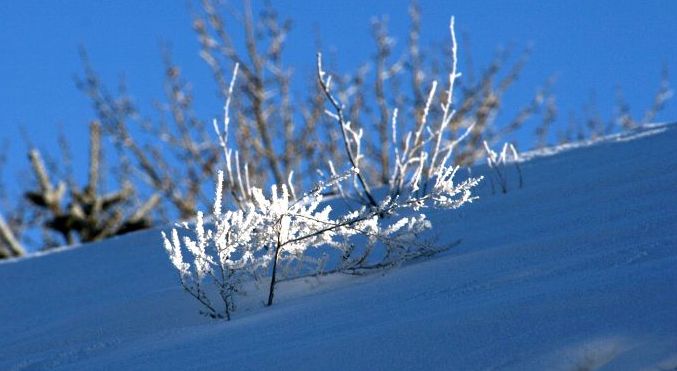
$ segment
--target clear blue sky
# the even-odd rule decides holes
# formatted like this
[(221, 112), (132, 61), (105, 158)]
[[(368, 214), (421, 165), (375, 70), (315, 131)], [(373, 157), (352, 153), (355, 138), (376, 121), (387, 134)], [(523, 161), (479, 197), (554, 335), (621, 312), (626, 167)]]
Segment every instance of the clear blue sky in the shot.
[[(81, 44), (87, 47), (92, 62), (107, 83), (115, 87), (119, 76), (125, 75), (131, 93), (149, 113), (152, 100), (162, 98), (161, 40), (172, 43), (175, 61), (183, 67), (186, 77), (193, 81), (199, 112), (207, 119), (220, 114), (222, 104), (216, 100), (209, 72), (197, 55), (198, 47), (190, 26), (191, 18), (185, 1), (120, 0), (116, 1), (71, 0), (67, 1), (0, 0), (0, 128), (0, 139), (9, 138), (11, 160), (20, 164), (11, 166), (4, 179), (11, 182), (16, 168), (25, 167), (25, 147), (20, 138), (18, 127), (23, 124), (35, 144), (56, 152), (56, 137), (60, 126), (71, 137), (75, 151), (86, 151), (86, 123), (94, 117), (89, 103), (75, 87), (72, 77), (81, 71), (77, 48)], [(580, 110), (592, 91), (596, 92), (598, 106), (604, 118), (611, 115), (616, 86), (621, 86), (636, 116), (651, 103), (658, 85), (662, 65), (668, 65), (674, 83), (677, 72), (677, 1), (467, 1), (420, 0), (423, 13), (423, 44), (447, 40), (448, 18), (455, 14), (458, 30), (470, 34), (475, 65), (486, 65), (497, 46), (512, 43), (518, 46), (533, 44), (534, 52), (522, 78), (508, 96), (507, 105), (525, 103), (544, 80), (555, 72), (558, 76), (555, 91), (563, 121), (570, 110)], [(407, 1), (366, 1), (362, 0), (312, 1), (272, 1), (280, 12), (294, 20), (294, 28), (288, 41), (287, 60), (299, 76), (306, 76), (314, 69), (314, 28), (319, 28), (325, 47), (337, 49), (340, 68), (351, 69), (372, 55), (372, 41), (368, 36), (371, 16), (389, 14), (391, 30), (400, 43), (406, 43)], [(658, 119), (677, 122), (677, 99), (672, 101)]]

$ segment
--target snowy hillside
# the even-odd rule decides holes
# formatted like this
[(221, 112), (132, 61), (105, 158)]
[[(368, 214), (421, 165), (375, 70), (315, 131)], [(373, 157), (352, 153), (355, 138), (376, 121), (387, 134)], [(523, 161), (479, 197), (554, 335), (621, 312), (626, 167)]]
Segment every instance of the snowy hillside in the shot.
[[(432, 221), (442, 241), (462, 240), (462, 244), (443, 255), (381, 274), (359, 277), (339, 275), (281, 283), (275, 306), (263, 308), (258, 297), (246, 297), (232, 322), (210, 320), (199, 315), (197, 303), (179, 289), (176, 273), (162, 248), (160, 232), (154, 230), (34, 257), (0, 263), (0, 370), (191, 369), (373, 370), (412, 369), (469, 370), (572, 370), (587, 369), (626, 370), (677, 370), (677, 125), (653, 126), (591, 144), (555, 149), (546, 154), (527, 154), (530, 159), (522, 165), (525, 188), (492, 195), (485, 181), (479, 201), (456, 211), (433, 213)], [(482, 173), (487, 168), (477, 167), (472, 174)]]

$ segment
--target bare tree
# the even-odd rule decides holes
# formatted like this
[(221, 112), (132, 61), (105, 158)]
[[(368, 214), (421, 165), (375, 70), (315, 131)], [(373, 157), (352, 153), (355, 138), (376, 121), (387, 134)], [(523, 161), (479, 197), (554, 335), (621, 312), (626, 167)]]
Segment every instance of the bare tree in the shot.
[[(245, 1), (241, 11), (222, 12), (221, 4), (211, 0), (204, 0), (194, 15), (193, 25), (200, 45), (200, 55), (212, 72), (220, 94), (224, 99), (229, 86), (225, 78), (236, 63), (239, 67), (241, 78), (236, 85), (231, 109), (236, 130), (229, 133), (239, 149), (238, 160), (248, 164), (247, 171), (256, 184), (285, 183), (293, 171), (295, 182), (294, 187), (308, 186), (318, 169), (329, 170), (330, 164), (343, 162), (348, 155), (341, 147), (333, 123), (323, 116), (326, 92), (315, 84), (303, 94), (292, 94), (293, 76), (291, 69), (284, 63), (284, 52), (292, 22), (282, 18), (270, 4), (265, 5), (257, 18), (249, 1)], [(85, 75), (79, 85), (92, 101), (105, 132), (132, 158), (139, 176), (151, 190), (159, 193), (184, 219), (208, 204), (204, 196), (212, 191), (210, 186), (201, 186), (201, 180), (214, 177), (218, 166), (218, 148), (205, 140), (204, 125), (194, 114), (191, 107), (192, 96), (179, 71), (165, 52), (167, 104), (163, 104), (170, 119), (155, 123), (140, 119), (139, 111), (123, 90), (116, 96), (109, 93), (85, 57)], [(408, 9), (411, 21), (406, 50), (400, 55), (393, 55), (396, 39), (389, 33), (385, 19), (376, 19), (371, 26), (375, 49), (372, 61), (355, 72), (334, 76), (335, 96), (342, 102), (341, 113), (354, 127), (376, 135), (364, 135), (361, 165), (361, 178), (377, 186), (387, 185), (392, 177), (390, 157), (393, 148), (389, 134), (393, 108), (400, 106), (400, 121), (415, 122), (422, 128), (426, 95), (423, 87), (446, 78), (437, 65), (447, 64), (449, 50), (442, 54), (420, 46), (420, 10), (415, 2)], [(537, 112), (543, 100), (539, 94), (505, 128), (497, 128), (494, 119), (501, 106), (502, 97), (521, 73), (529, 54), (528, 49), (511, 65), (510, 50), (501, 52), (476, 82), (459, 78), (459, 94), (456, 114), (446, 124), (457, 137), (473, 125), (466, 144), (459, 146), (451, 156), (457, 164), (469, 164), (482, 157), (481, 144), (483, 140), (494, 142), (518, 129)], [(432, 96), (427, 115), (429, 120), (436, 120), (444, 114), (440, 108), (447, 99), (445, 90)], [(243, 45), (237, 44), (231, 35), (239, 21), (244, 39)], [(142, 141), (138, 128), (147, 130), (149, 140)], [(164, 143), (157, 143), (154, 138), (161, 138)]]
[(40, 152), (34, 148), (29, 151), (29, 158), (38, 186), (36, 190), (26, 192), (25, 197), (36, 207), (45, 211), (46, 216), (42, 226), (59, 234), (67, 244), (100, 240), (108, 237), (146, 228), (152, 224), (149, 215), (159, 201), (157, 194), (140, 204), (134, 203), (134, 191), (131, 183), (125, 182), (120, 190), (103, 194), (99, 192), (101, 177), (101, 125), (93, 121), (90, 125), (90, 143), (88, 181), (85, 187), (81, 189), (71, 182), (62, 181), (52, 182)]

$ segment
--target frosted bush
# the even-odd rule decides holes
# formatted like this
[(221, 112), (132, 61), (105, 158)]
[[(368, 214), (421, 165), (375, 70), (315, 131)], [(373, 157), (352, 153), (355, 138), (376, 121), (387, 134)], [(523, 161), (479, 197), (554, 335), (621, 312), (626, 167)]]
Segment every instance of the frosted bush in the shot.
[[(223, 131), (214, 123), (225, 156), (225, 170), (218, 173), (215, 199), (210, 223), (206, 224), (202, 212), (197, 213), (194, 227), (183, 226), (190, 232), (182, 237), (176, 228), (168, 235), (163, 232), (164, 246), (179, 274), (183, 288), (203, 305), (203, 312), (210, 317), (230, 319), (235, 307), (235, 296), (243, 291), (243, 282), (265, 280), (268, 285), (267, 305), (273, 305), (280, 266), (302, 265), (319, 262), (312, 251), (327, 250), (338, 259), (326, 272), (362, 273), (376, 269), (385, 269), (420, 257), (429, 256), (443, 250), (421, 239), (421, 235), (433, 227), (423, 211), (428, 208), (454, 209), (474, 200), (472, 190), (482, 178), (470, 178), (455, 184), (454, 178), (459, 167), (449, 164), (454, 147), (473, 129), (471, 124), (463, 135), (453, 140), (449, 125), (454, 113), (452, 106), (454, 80), (460, 75), (456, 71), (456, 44), (452, 17), (451, 28), (453, 63), (441, 121), (433, 125), (427, 122), (427, 115), (437, 87), (436, 81), (432, 84), (422, 120), (406, 133), (399, 149), (397, 131), (397, 108), (392, 113), (393, 170), (387, 193), (381, 200), (374, 197), (368, 183), (360, 171), (362, 129), (355, 128), (343, 117), (343, 105), (332, 95), (330, 75), (323, 71), (320, 54), (317, 63), (318, 81), (334, 111), (326, 113), (337, 121), (349, 163), (347, 172), (338, 173), (332, 163), (328, 163), (332, 176), (299, 197), (295, 194), (290, 173), (287, 184), (273, 185), (267, 195), (261, 188), (250, 186), (247, 164), (240, 164), (238, 152), (228, 146), (229, 106), (238, 66), (235, 67), (225, 105)], [(345, 211), (334, 211), (325, 195), (330, 193), (340, 194), (349, 206)], [(223, 184), (232, 190), (237, 209), (223, 212)], [(204, 287), (208, 283), (215, 285), (222, 303), (217, 307)], [(310, 274), (319, 274), (321, 265), (316, 263)], [(184, 258), (183, 250), (189, 252), (191, 259)], [(357, 206), (349, 200), (357, 196)]]
[[(398, 211), (405, 209), (421, 209), (430, 205), (440, 207), (458, 207), (474, 199), (470, 192), (480, 179), (470, 179), (455, 186), (450, 178), (439, 178), (430, 193), (424, 196), (398, 199), (386, 198), (374, 208), (364, 206), (360, 209), (333, 217), (331, 207), (325, 204), (323, 192), (351, 177), (356, 170), (352, 170), (319, 185), (299, 198), (294, 198), (286, 185), (279, 187), (273, 186), (268, 197), (258, 188), (252, 188), (252, 202), (239, 209), (221, 213), (220, 200), (217, 194), (213, 215), (213, 226), (205, 227), (203, 213), (198, 213), (193, 230), (194, 237), (184, 236), (182, 240), (177, 229), (173, 229), (169, 237), (163, 232), (164, 245), (174, 266), (179, 271), (182, 287), (205, 306), (205, 314), (214, 318), (229, 318), (235, 308), (234, 297), (239, 291), (244, 280), (269, 276), (268, 305), (273, 303), (279, 264), (303, 260), (310, 249), (326, 246), (338, 251), (342, 258), (336, 271), (357, 272), (363, 270), (390, 267), (412, 258), (429, 255), (437, 251), (435, 247), (417, 242), (419, 235), (432, 227), (425, 214), (397, 217)], [(220, 310), (212, 303), (204, 287), (207, 280), (217, 287), (222, 302)], [(385, 248), (384, 256), (376, 261), (369, 259), (377, 243), (382, 243)], [(366, 236), (365, 246), (356, 257), (353, 236)], [(182, 246), (191, 254), (192, 262), (183, 257)], [(223, 172), (219, 172), (219, 182), (223, 181)]]

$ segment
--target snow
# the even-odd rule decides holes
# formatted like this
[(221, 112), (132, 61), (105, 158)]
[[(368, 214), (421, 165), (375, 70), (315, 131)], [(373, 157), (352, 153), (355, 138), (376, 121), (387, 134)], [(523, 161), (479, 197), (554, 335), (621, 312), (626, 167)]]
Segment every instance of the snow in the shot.
[[(434, 369), (569, 370), (576, 369), (639, 370), (676, 369), (677, 361), (677, 125), (656, 125), (589, 143), (523, 154), (524, 189), (517, 189), (513, 178), (508, 194), (492, 194), (486, 181), (480, 190), (480, 200), (457, 210), (435, 212), (430, 217), (442, 243), (462, 239), (462, 243), (443, 255), (378, 274), (359, 277), (338, 275), (280, 283), (274, 307), (261, 306), (263, 296), (253, 293), (239, 300), (240, 307), (231, 322), (211, 320), (198, 314), (199, 304), (180, 290), (177, 274), (164, 250), (160, 230), (145, 231), (97, 243), (0, 263), (0, 370), (70, 369), (280, 369), (284, 370), (349, 369)], [(487, 173), (485, 165), (472, 169), (473, 176)]]

